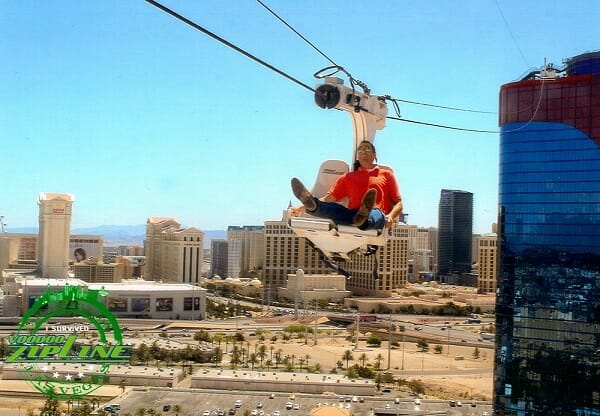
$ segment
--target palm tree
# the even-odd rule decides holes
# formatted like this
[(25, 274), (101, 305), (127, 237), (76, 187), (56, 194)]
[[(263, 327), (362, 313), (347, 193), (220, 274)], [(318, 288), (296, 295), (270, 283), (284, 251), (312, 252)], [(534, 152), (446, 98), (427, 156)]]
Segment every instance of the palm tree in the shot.
[(240, 349), (237, 345), (234, 345), (231, 353), (230, 364), (232, 368), (236, 368), (242, 361), (242, 353)]
[(125, 379), (121, 379), (119, 383), (119, 387), (121, 390), (122, 394), (123, 394), (126, 388), (126, 381)]
[(253, 370), (255, 365), (258, 361), (258, 355), (255, 353), (251, 353), (249, 357), (249, 361), (251, 364), (251, 369)]
[(346, 368), (348, 369), (350, 360), (353, 360), (353, 356), (351, 350), (346, 350), (343, 355), (342, 358), (342, 359), (346, 361)]
[(384, 361), (384, 358), (382, 354), (380, 352), (375, 358), (375, 366), (377, 370), (379, 370), (382, 362)]
[(217, 367), (220, 362), (222, 361), (223, 357), (223, 351), (218, 347), (214, 349), (214, 352), (213, 359), (215, 363), (215, 367)]
[(90, 398), (92, 399), (91, 400), (92, 410), (98, 407), (100, 402), (100, 399), (98, 397), (94, 396)]
[(305, 358), (306, 366), (308, 372), (309, 363), (308, 365), (309, 362), (310, 357), (311, 358), (309, 354), (306, 354), (304, 358)]
[(266, 347), (265, 345), (261, 345), (258, 350), (258, 356), (260, 359), (261, 367), (262, 367), (264, 359), (265, 359), (267, 355), (266, 351)]
[(366, 362), (368, 359), (366, 353), (362, 353), (359, 358), (360, 363), (361, 361), (361, 366), (364, 367), (365, 367)]
[(299, 371), (302, 372), (303, 365), (305, 360), (303, 357), (300, 357), (299, 360)]
[(223, 334), (219, 333), (218, 333), (213, 336), (212, 340), (213, 346), (215, 342), (218, 343), (218, 347), (220, 348), (221, 347), (221, 343), (223, 340)]

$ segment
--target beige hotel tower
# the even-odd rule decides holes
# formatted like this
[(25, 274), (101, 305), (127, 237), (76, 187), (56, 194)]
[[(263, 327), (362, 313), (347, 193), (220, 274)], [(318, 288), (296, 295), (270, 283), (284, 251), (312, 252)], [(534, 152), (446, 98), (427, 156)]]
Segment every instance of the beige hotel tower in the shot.
[(38, 268), (42, 278), (68, 278), (70, 226), (71, 222), (72, 206), (75, 198), (70, 194), (48, 193), (40, 193), (38, 202), (39, 208), (39, 233), (38, 256)]

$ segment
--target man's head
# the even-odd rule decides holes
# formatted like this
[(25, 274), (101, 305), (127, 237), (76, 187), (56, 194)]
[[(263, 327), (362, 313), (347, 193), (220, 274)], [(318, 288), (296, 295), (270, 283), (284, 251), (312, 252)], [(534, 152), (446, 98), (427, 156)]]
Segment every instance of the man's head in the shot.
[(371, 142), (367, 141), (362, 141), (358, 146), (356, 150), (356, 159), (360, 166), (364, 168), (372, 168), (376, 159), (376, 151), (374, 146)]

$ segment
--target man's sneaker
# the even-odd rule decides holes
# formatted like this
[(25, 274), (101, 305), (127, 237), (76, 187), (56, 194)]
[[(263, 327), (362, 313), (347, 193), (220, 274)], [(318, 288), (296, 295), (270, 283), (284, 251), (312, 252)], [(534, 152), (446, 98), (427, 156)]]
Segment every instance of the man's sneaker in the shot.
[(353, 224), (359, 228), (367, 220), (374, 205), (377, 193), (375, 189), (369, 189), (363, 197), (360, 208), (353, 218)]
[(294, 194), (302, 203), (307, 211), (314, 211), (317, 207), (316, 202), (313, 196), (304, 186), (301, 181), (296, 178), (292, 178), (291, 183), (292, 190)]

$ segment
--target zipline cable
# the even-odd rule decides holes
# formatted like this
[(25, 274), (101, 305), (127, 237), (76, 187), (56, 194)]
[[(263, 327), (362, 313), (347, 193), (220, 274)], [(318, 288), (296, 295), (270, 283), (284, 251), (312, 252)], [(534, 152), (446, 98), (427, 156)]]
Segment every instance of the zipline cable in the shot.
[(315, 89), (302, 82), (281, 70), (268, 63), (244, 50), (192, 21), (170, 9), (154, 0), (145, 0), (149, 3), (174, 17), (192, 27), (198, 30), (229, 47), (249, 58), (273, 71), (304, 88), (314, 93)]

